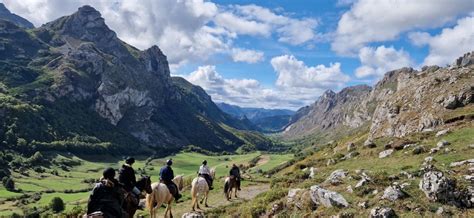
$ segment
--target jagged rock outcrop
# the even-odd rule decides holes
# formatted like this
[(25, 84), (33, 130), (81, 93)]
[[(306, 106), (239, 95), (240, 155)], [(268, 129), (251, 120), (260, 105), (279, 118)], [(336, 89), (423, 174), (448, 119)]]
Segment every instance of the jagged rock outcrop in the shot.
[(333, 171), (328, 177), (325, 182), (329, 183), (333, 185), (337, 185), (342, 183), (344, 178), (348, 175), (347, 171), (340, 169)]
[(447, 177), (440, 171), (434, 170), (430, 170), (423, 175), (423, 177), (420, 181), (419, 188), (424, 192), (426, 196), (429, 200), (454, 205), (458, 207), (466, 208), (470, 208), (473, 206), (472, 197), (472, 193), (467, 190), (462, 190), (457, 187), (455, 181)]
[(403, 198), (407, 197), (407, 195), (398, 184), (393, 184), (385, 189), (382, 197), (380, 198), (382, 199), (386, 199), (392, 201), (398, 200)]
[(34, 25), (30, 22), (24, 18), (15, 14), (10, 12), (5, 6), (3, 3), (0, 3), (0, 19), (6, 20), (13, 23), (18, 26), (24, 28), (34, 28)]

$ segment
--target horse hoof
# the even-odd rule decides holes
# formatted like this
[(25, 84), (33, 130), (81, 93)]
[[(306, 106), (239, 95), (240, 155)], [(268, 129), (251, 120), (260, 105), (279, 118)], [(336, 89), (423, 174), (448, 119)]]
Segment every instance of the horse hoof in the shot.
[(209, 207), (210, 206), (206, 204), (205, 207)]

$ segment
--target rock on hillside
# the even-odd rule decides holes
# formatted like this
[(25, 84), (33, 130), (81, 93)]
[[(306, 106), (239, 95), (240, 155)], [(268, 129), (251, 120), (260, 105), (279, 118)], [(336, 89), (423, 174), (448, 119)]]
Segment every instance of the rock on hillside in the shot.
[[(99, 12), (90, 6), (83, 6), (74, 14), (62, 17), (33, 30), (29, 33), (22, 29), (8, 23), (1, 25), (0, 38), (5, 49), (0, 50), (0, 61), (6, 64), (1, 66), (6, 73), (0, 77), (0, 82), (6, 86), (8, 95), (15, 93), (15, 97), (24, 102), (37, 105), (45, 111), (39, 114), (36, 122), (46, 123), (52, 131), (40, 129), (38, 134), (23, 137), (37, 142), (67, 139), (78, 135), (91, 134), (100, 139), (101, 136), (88, 127), (74, 126), (77, 118), (86, 123), (93, 123), (90, 116), (85, 114), (92, 113), (104, 119), (111, 127), (113, 134), (126, 134), (151, 147), (166, 147), (170, 151), (192, 144), (213, 151), (234, 150), (245, 143), (252, 144), (243, 136), (247, 133), (242, 132), (237, 136), (238, 129), (249, 129), (246, 124), (222, 112), (202, 88), (193, 85), (181, 78), (171, 78), (167, 58), (156, 45), (142, 51), (137, 49), (120, 40), (114, 31), (108, 28)], [(57, 114), (49, 107), (63, 104), (78, 110), (74, 116), (68, 113)], [(62, 121), (55, 121), (59, 117), (73, 124), (67, 125)], [(1, 126), (6, 127), (12, 124), (7, 121)], [(23, 135), (20, 127), (16, 135)], [(61, 129), (64, 133), (57, 133), (56, 129)], [(29, 73), (16, 74), (20, 71), (24, 71)], [(93, 122), (103, 122), (96, 119)]]
[[(325, 92), (313, 105), (300, 109), (292, 119), (292, 123), (286, 129), (282, 136), (290, 139), (323, 132), (334, 132), (334, 130), (343, 130), (354, 129), (367, 123), (370, 128), (369, 139), (386, 136), (401, 137), (413, 132), (430, 131), (441, 125), (461, 119), (472, 117), (472, 103), (474, 103), (474, 51), (458, 59), (452, 66), (444, 68), (433, 66), (424, 67), (420, 72), (409, 67), (388, 72), (373, 88), (366, 86), (357, 86), (346, 88), (337, 93), (330, 91)], [(464, 111), (458, 117), (453, 110)], [(469, 116), (465, 116), (466, 112)]]

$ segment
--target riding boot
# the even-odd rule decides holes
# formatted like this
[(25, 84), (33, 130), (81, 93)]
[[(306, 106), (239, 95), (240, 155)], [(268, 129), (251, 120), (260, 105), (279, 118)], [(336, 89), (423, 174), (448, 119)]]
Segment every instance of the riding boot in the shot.
[(241, 182), (239, 178), (237, 181), (237, 185), (238, 189), (237, 187), (238, 191), (241, 191)]

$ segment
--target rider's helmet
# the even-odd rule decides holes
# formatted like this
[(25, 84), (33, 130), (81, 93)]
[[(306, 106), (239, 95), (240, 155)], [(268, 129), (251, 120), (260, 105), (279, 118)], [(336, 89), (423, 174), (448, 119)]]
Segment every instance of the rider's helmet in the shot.
[(201, 163), (204, 165), (207, 165), (207, 160), (205, 160)]
[(127, 157), (125, 161), (127, 164), (131, 165), (135, 163), (135, 159), (132, 157)]
[(169, 159), (166, 161), (166, 165), (171, 166), (172, 164), (172, 159)]

